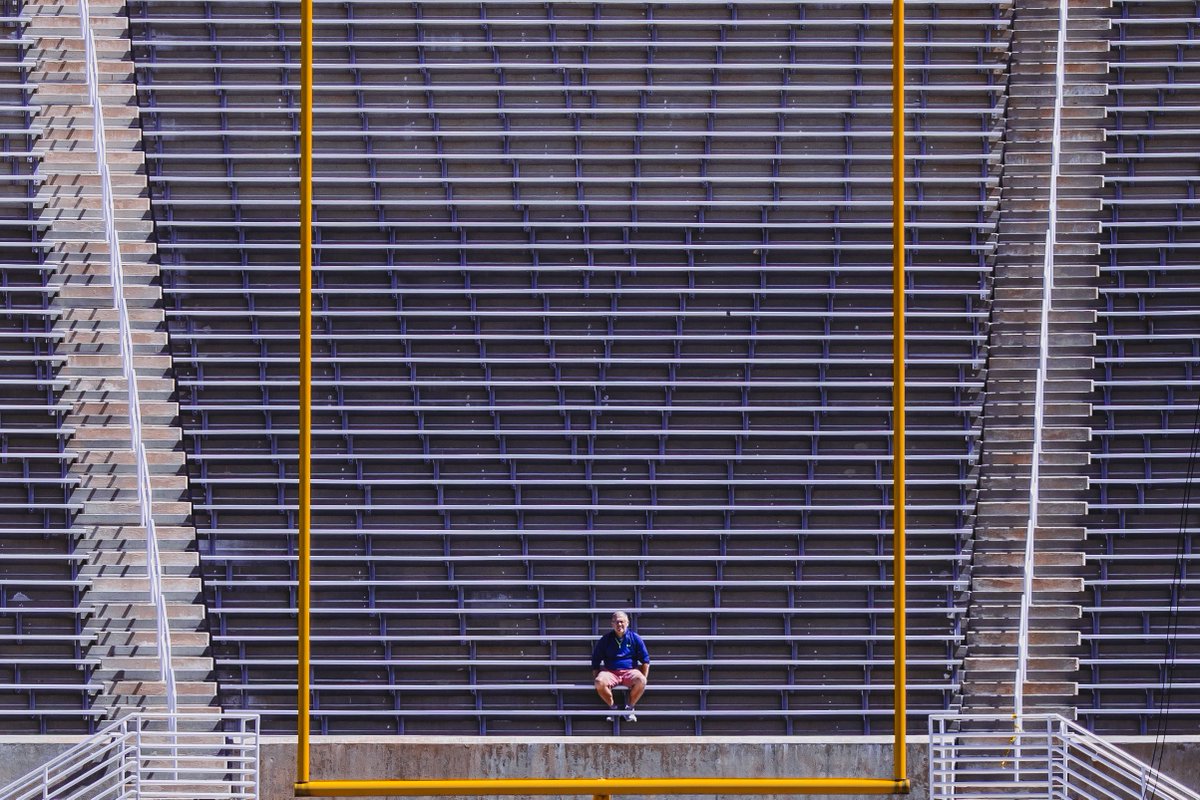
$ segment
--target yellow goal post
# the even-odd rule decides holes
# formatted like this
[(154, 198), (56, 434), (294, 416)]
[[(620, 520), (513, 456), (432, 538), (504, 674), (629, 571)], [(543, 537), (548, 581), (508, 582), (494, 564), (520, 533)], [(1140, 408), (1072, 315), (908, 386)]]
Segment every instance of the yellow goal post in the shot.
[(766, 795), (771, 794), (897, 794), (910, 792), (906, 752), (907, 701), (906, 696), (905, 371), (905, 329), (904, 0), (892, 0), (892, 103), (891, 124), (893, 345), (893, 581), (894, 691), (893, 769), (891, 778), (852, 777), (736, 778), (683, 777), (679, 778), (426, 779), (313, 779), (311, 775), (310, 667), (311, 663), (311, 455), (313, 151), (313, 0), (301, 0), (300, 183), (299, 403), (298, 628), (297, 757), (294, 790), (299, 797), (413, 796), (593, 795), (596, 799), (618, 794), (661, 795), (704, 794)]

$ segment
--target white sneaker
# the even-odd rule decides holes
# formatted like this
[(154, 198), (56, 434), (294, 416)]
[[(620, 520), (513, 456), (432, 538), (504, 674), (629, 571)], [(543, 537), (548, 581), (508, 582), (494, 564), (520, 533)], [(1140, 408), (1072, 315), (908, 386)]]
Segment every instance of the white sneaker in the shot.
[[(604, 718), (606, 722), (611, 722), (615, 721), (616, 717), (614, 714), (609, 714)], [(614, 706), (610, 706), (610, 711), (616, 712), (617, 710)]]
[(637, 717), (633, 710), (634, 709), (630, 709), (626, 717), (625, 716), (625, 721), (632, 723), (637, 721)]

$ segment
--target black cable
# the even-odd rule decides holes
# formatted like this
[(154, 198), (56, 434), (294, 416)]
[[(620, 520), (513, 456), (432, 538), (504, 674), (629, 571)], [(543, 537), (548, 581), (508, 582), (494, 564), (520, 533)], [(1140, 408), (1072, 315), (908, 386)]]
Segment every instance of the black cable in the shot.
[[(1165, 751), (1165, 741), (1169, 719), (1174, 667), (1177, 654), (1176, 642), (1179, 624), (1181, 596), (1183, 592), (1182, 577), (1188, 532), (1188, 523), (1192, 494), (1200, 452), (1200, 391), (1197, 397), (1182, 496), (1179, 528), (1177, 537), (1173, 576), (1170, 584), (1171, 606), (1166, 629), (1164, 668), (1154, 746), (1148, 764), (1158, 773)], [(1144, 789), (1143, 798), (1149, 793), (1153, 793), (1154, 782), (1150, 781)]]

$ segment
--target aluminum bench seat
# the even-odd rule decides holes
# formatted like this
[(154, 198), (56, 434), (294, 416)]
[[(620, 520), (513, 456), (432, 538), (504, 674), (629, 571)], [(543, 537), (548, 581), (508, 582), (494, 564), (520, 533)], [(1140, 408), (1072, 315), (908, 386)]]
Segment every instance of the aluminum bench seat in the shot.
[[(495, 643), (512, 643), (513, 633), (494, 634), (474, 633), (468, 634), (444, 635), (416, 631), (384, 635), (347, 633), (343, 636), (330, 634), (313, 636), (313, 641), (342, 641), (380, 646), (386, 643), (427, 647), (454, 646)], [(670, 632), (669, 628), (661, 631), (656, 630), (650, 635), (657, 649), (659, 645), (668, 646), (677, 643), (725, 644), (735, 646), (741, 643), (761, 641), (761, 637), (755, 633), (737, 634), (714, 634), (702, 633), (683, 635)], [(780, 634), (775, 638), (781, 646), (804, 645), (819, 634), (821, 642), (863, 644), (869, 643), (886, 644), (891, 643), (891, 636), (882, 634), (850, 634), (834, 632), (807, 633), (799, 634)], [(236, 636), (214, 633), (212, 638), (228, 643), (256, 646), (287, 648), (294, 645), (294, 638), (282, 633), (264, 631)], [(580, 648), (585, 651), (591, 648), (599, 635), (562, 632), (531, 635), (530, 641), (539, 644)], [(966, 635), (960, 632), (949, 634), (917, 634), (910, 640), (920, 645), (932, 644), (939, 645), (961, 642)]]
[[(832, 688), (819, 681), (812, 683), (752, 683), (708, 684), (676, 683), (672, 681), (656, 682), (652, 685), (654, 693), (692, 693), (705, 692), (709, 694), (761, 692), (801, 693), (826, 691)], [(400, 690), (436, 694), (440, 692), (462, 692), (461, 688), (448, 686), (444, 683), (414, 682), (391, 682), (374, 684), (363, 682), (314, 682), (310, 684), (315, 692), (343, 692), (350, 693)], [(585, 692), (595, 692), (592, 682), (564, 681), (549, 683), (490, 684), (473, 686), (472, 692), (500, 692), (513, 689), (524, 691), (546, 691), (571, 690)], [(296, 682), (259, 682), (237, 685), (241, 691), (266, 690), (284, 692), (296, 692)], [(893, 688), (891, 680), (878, 683), (837, 685), (836, 690), (880, 693), (891, 692)], [(933, 683), (912, 687), (924, 691), (954, 692), (961, 687), (955, 683)], [(581, 666), (576, 670), (586, 674), (587, 668)]]
[[(532, 610), (571, 614), (583, 619), (599, 616), (603, 617), (613, 609), (607, 605), (588, 608), (573, 604), (540, 607), (535, 603), (524, 602), (509, 608), (488, 607), (462, 608), (457, 606), (421, 607), (414, 604), (379, 605), (373, 608), (356, 606), (332, 607), (314, 605), (312, 612), (314, 616), (332, 616), (345, 615), (349, 617), (376, 616), (393, 613), (416, 617), (507, 616)], [(731, 616), (759, 614), (766, 618), (778, 615), (781, 609), (776, 606), (751, 606), (732, 608), (710, 606), (686, 608), (674, 608), (663, 606), (650, 608), (645, 612), (657, 616), (706, 615)], [(785, 609), (787, 615), (819, 618), (823, 615), (837, 617), (860, 616), (890, 617), (892, 610), (889, 604), (863, 608), (815, 607), (789, 607)], [(255, 615), (270, 616), (276, 613), (275, 607), (268, 605), (239, 605), (235, 607), (225, 604), (209, 610), (211, 615)], [(911, 615), (932, 617), (965, 616), (965, 609), (917, 603), (909, 609)], [(1107, 608), (1101, 610), (1126, 611), (1141, 609), (1132, 606), (1117, 609)], [(643, 613), (639, 606), (628, 607), (631, 614)], [(1169, 611), (1170, 607), (1149, 609), (1155, 611)]]

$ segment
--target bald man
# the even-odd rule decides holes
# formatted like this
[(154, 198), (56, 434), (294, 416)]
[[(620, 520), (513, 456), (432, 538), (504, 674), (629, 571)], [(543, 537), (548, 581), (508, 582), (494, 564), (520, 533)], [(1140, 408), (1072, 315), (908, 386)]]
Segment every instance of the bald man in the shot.
[(629, 688), (629, 707), (626, 712), (626, 720), (635, 723), (637, 719), (634, 708), (646, 689), (649, 671), (649, 654), (643, 639), (629, 628), (629, 618), (624, 611), (616, 611), (611, 616), (611, 631), (602, 636), (595, 646), (592, 655), (592, 668), (596, 692), (609, 708), (615, 710), (612, 689), (617, 686), (624, 686)]

